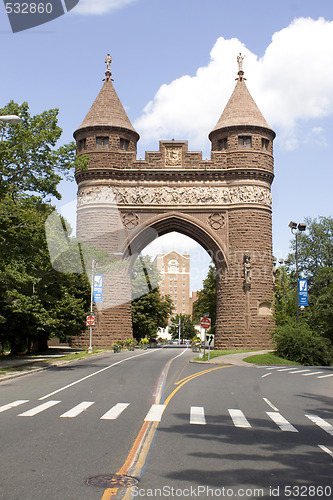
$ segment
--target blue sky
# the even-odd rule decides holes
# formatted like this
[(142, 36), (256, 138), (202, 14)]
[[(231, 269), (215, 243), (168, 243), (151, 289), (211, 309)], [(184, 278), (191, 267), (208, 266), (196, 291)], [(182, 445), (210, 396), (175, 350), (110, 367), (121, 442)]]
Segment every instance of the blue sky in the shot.
[[(304, 217), (332, 216), (333, 74), (333, 0), (259, 0), (231, 2), (219, 0), (81, 0), (78, 6), (69, 13), (40, 27), (12, 34), (3, 3), (0, 2), (1, 106), (12, 99), (18, 102), (28, 101), (32, 115), (56, 107), (60, 109), (59, 122), (63, 130), (62, 143), (71, 142), (73, 132), (81, 123), (101, 87), (105, 70), (104, 57), (109, 51), (113, 57), (112, 68), (115, 88), (133, 124), (141, 136), (137, 157), (144, 157), (145, 150), (158, 150), (158, 139), (187, 139), (191, 150), (202, 150), (204, 159), (209, 156), (208, 134), (216, 123), (234, 87), (237, 70), (236, 57), (239, 51), (245, 54), (244, 67), (248, 88), (268, 122), (278, 134), (274, 144), (275, 178), (272, 188), (273, 202), (273, 232), (274, 254), (279, 258), (287, 256), (291, 236), (288, 224), (290, 220), (303, 221)], [(182, 252), (191, 252), (193, 264), (192, 289), (198, 288), (205, 274), (209, 260), (193, 242), (174, 236), (149, 249), (150, 253), (175, 249)], [(76, 184), (62, 183), (63, 200), (59, 206), (68, 204), (66, 217), (73, 219), (75, 211), (72, 203), (76, 195)]]

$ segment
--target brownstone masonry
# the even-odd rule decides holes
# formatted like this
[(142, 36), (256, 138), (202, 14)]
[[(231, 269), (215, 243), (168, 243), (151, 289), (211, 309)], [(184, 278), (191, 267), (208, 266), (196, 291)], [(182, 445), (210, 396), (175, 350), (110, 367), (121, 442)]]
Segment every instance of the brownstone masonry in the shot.
[[(108, 66), (104, 85), (83, 122), (74, 133), (79, 155), (87, 154), (90, 159), (88, 170), (75, 172), (78, 188), (77, 234), (81, 241), (105, 251), (112, 256), (113, 264), (102, 271), (104, 278), (103, 304), (96, 304), (97, 323), (93, 332), (93, 345), (108, 347), (116, 341), (131, 337), (131, 292), (129, 270), (136, 257), (154, 238), (175, 230), (196, 240), (211, 256), (218, 272), (217, 293), (217, 318), (215, 344), (216, 348), (271, 348), (270, 330), (273, 326), (272, 308), (273, 294), (273, 271), (270, 186), (273, 180), (273, 142), (275, 133), (266, 122), (246, 87), (243, 70), (239, 70), (235, 89), (218, 122), (209, 135), (212, 146), (210, 160), (203, 160), (201, 152), (189, 151), (187, 141), (160, 141), (158, 151), (146, 152), (144, 160), (136, 160), (136, 151), (139, 135), (132, 126), (115, 91)], [(88, 334), (74, 339), (75, 345), (88, 346)]]

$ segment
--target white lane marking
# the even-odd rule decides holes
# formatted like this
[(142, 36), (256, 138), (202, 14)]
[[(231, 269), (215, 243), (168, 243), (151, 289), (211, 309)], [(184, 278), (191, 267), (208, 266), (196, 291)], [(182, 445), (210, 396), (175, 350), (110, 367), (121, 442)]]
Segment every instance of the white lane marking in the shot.
[(135, 358), (149, 354), (153, 352), (156, 352), (158, 350), (152, 350), (154, 351), (150, 351), (129, 357), (114, 363), (106, 367), (76, 381), (63, 387), (56, 390), (40, 398), (39, 399), (39, 400), (43, 400), (71, 387), (96, 375), (124, 362), (131, 360)]
[(329, 455), (333, 458), (333, 453), (330, 449), (323, 445), (318, 445), (319, 449), (320, 448)]
[(190, 424), (205, 425), (206, 423), (206, 421), (203, 407), (191, 406), (190, 411)]
[(18, 415), (19, 416), (30, 417), (40, 413), (46, 410), (51, 407), (56, 405), (60, 403), (62, 401), (49, 401), (36, 407), (32, 409)]
[(151, 407), (144, 420), (150, 422), (159, 422), (165, 409), (165, 405), (161, 404), (153, 404)]
[(333, 436), (333, 426), (320, 417), (316, 415), (310, 414), (305, 415), (305, 416), (321, 428), (329, 434)]
[(295, 374), (308, 372), (311, 370), (307, 369), (302, 369), (304, 370), (298, 370), (290, 372), (290, 373)]
[(287, 421), (280, 413), (274, 412), (266, 412), (267, 415), (279, 426), (282, 431), (293, 432), (298, 432), (298, 430)]
[(70, 410), (59, 416), (62, 418), (74, 418), (94, 404), (94, 402), (88, 402), (84, 401), (76, 406)]
[(118, 403), (114, 406), (99, 419), (106, 420), (113, 420), (117, 419), (120, 415), (130, 404), (131, 403)]
[(281, 366), (274, 366), (276, 367), (271, 367), (268, 369), (273, 370), (277, 370), (281, 369)]
[(333, 373), (331, 374), (321, 376), (317, 377), (320, 379), (324, 378), (333, 377)]
[(277, 371), (281, 372), (288, 371), (296, 369), (294, 367), (292, 368), (286, 368), (280, 369)]
[(16, 407), (29, 401), (30, 400), (17, 400), (17, 401), (10, 403), (0, 407), (0, 413), (10, 409)]
[(264, 378), (272, 374), (271, 373), (270, 371), (269, 373), (267, 373), (261, 376), (263, 377), (260, 378)]
[(305, 376), (310, 376), (323, 373), (322, 371), (318, 371), (316, 372), (312, 372), (302, 375)]
[(235, 426), (236, 427), (249, 428), (252, 426), (251, 425), (246, 418), (242, 411), (238, 409), (228, 409), (228, 411), (232, 419)]
[(272, 403), (266, 398), (263, 398), (264, 401), (275, 411), (279, 411), (279, 409)]

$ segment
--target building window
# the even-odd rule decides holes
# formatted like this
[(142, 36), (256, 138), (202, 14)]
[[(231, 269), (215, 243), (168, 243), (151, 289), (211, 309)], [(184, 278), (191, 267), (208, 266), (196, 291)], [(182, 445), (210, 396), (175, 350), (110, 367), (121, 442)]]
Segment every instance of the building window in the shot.
[(109, 137), (96, 137), (96, 144), (97, 148), (108, 148), (109, 146)]
[(126, 151), (128, 150), (129, 144), (129, 140), (121, 138), (120, 139), (120, 149)]
[(238, 142), (239, 148), (251, 148), (252, 144), (252, 137), (250, 136), (239, 136), (238, 138)]
[(267, 150), (269, 146), (269, 140), (265, 138), (262, 138), (262, 148)]
[(220, 150), (220, 151), (228, 148), (228, 143), (227, 138), (225, 138), (218, 141), (218, 150)]
[(185, 268), (186, 270), (185, 265), (186, 264), (183, 264), (182, 267), (182, 271), (185, 272)]
[(85, 138), (78, 141), (78, 151), (80, 151), (84, 149), (86, 149), (86, 140)]
[(179, 266), (178, 262), (174, 259), (172, 260), (170, 260), (168, 264), (168, 271), (169, 273), (174, 272), (179, 272)]

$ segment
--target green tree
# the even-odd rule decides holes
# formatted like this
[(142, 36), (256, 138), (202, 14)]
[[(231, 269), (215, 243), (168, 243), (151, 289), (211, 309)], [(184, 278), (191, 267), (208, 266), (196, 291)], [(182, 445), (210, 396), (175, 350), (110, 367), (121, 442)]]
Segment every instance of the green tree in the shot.
[(19, 116), (23, 122), (15, 125), (9, 125), (4, 122), (0, 121), (0, 134), (2, 139), (0, 143), (0, 200), (7, 192), (14, 196), (24, 192), (34, 193), (43, 198), (51, 195), (58, 199), (62, 198), (57, 187), (62, 178), (73, 179), (73, 168), (86, 168), (88, 161), (87, 156), (75, 157), (76, 146), (74, 142), (55, 148), (56, 144), (60, 138), (62, 131), (58, 124), (57, 117), (59, 110), (55, 108), (34, 116), (30, 116), (29, 107), (26, 102), (20, 105), (11, 100), (4, 108), (0, 109), (0, 115), (14, 114)]
[(296, 294), (295, 285), (290, 273), (286, 266), (282, 266), (277, 268), (276, 274), (275, 287), (275, 301), (274, 308), (276, 325), (282, 325), (289, 321), (290, 318), (295, 318), (296, 304)]
[[(298, 235), (298, 256), (300, 276), (308, 278), (309, 305), (302, 314), (304, 319), (313, 331), (329, 339), (333, 345), (333, 330), (332, 326), (333, 312), (333, 287), (332, 283), (333, 277), (333, 218), (320, 216), (316, 219), (306, 218), (307, 231)], [(295, 253), (291, 253), (288, 257), (288, 270), (290, 283), (295, 291), (294, 296), (296, 301)], [(295, 252), (295, 242), (293, 239), (292, 244), (293, 249)]]
[(132, 314), (133, 336), (138, 340), (147, 336), (150, 340), (157, 338), (158, 328), (164, 328), (167, 326), (169, 317), (172, 311), (172, 302), (170, 297), (161, 295), (158, 287), (159, 275), (157, 268), (148, 255), (137, 259), (133, 267), (132, 274), (132, 289), (133, 297), (137, 297), (132, 302)]
[(196, 330), (193, 324), (192, 320), (191, 315), (182, 314), (178, 314), (171, 319), (171, 324), (169, 328), (169, 332), (173, 339), (178, 339), (179, 335), (179, 325), (179, 319), (180, 321), (180, 335), (181, 339), (191, 339), (196, 336), (198, 332)]
[(61, 199), (57, 186), (62, 178), (73, 178), (73, 168), (87, 168), (87, 157), (75, 158), (75, 142), (55, 148), (62, 132), (57, 122), (58, 109), (50, 110), (34, 116), (30, 115), (27, 102), (20, 105), (12, 101), (4, 108), (0, 109), (0, 115), (13, 114), (19, 115), (22, 120), (18, 125), (10, 125), (0, 122), (0, 209), (0, 342), (9, 342), (13, 354), (34, 343), (38, 344), (40, 349), (46, 347), (49, 336), (57, 334), (63, 336), (81, 332), (84, 327), (84, 311), (89, 294), (86, 277), (82, 276), (58, 273), (53, 269), (49, 258), (45, 235), (45, 221), (54, 209), (46, 199), (52, 196)]
[(208, 314), (211, 319), (211, 327), (209, 331), (213, 334), (215, 332), (216, 316), (216, 285), (217, 275), (215, 266), (212, 263), (209, 268), (207, 276), (203, 282), (203, 289), (198, 292), (198, 300), (194, 303), (193, 308), (193, 317), (196, 322), (200, 320), (203, 315)]
[(54, 209), (36, 197), (20, 197), (14, 201), (8, 194), (0, 201), (3, 217), (0, 222), (0, 342), (9, 342), (12, 354), (34, 347), (41, 351), (47, 349), (47, 340), (52, 336), (58, 336), (62, 338), (81, 333), (85, 328), (84, 321), (86, 313), (89, 309), (90, 287), (86, 276), (82, 274), (59, 273), (52, 268), (49, 257), (44, 227), (45, 220)]

